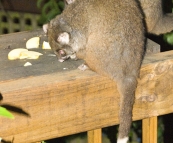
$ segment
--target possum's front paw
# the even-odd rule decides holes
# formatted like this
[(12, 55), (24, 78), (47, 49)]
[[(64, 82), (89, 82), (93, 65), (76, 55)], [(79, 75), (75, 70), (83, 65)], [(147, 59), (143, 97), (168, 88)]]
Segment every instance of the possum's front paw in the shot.
[(62, 59), (58, 59), (58, 61), (62, 63), (63, 62), (65, 61)]
[(69, 56), (71, 57), (70, 58), (74, 60), (78, 60), (77, 56), (75, 55), (77, 54), (73, 54)]
[(84, 71), (90, 68), (85, 64), (80, 65), (78, 68), (78, 69), (82, 70), (80, 71)]

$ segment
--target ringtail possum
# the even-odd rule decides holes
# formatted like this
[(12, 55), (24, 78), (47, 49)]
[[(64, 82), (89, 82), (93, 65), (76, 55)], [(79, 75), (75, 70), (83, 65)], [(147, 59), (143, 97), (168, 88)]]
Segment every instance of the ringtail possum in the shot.
[[(48, 40), (50, 45), (60, 61), (67, 60), (70, 56), (75, 58), (85, 60), (85, 66), (81, 67), (85, 69), (86, 65), (92, 70), (104, 76), (108, 77), (117, 83), (117, 87), (120, 95), (120, 100), (119, 121), (120, 123), (117, 143), (127, 143), (128, 139), (128, 136), (132, 120), (132, 111), (135, 95), (134, 97), (137, 84), (137, 79), (139, 75), (139, 71), (144, 53), (145, 41), (145, 34), (142, 13), (137, 2), (133, 0), (76, 0), (73, 3), (67, 4), (63, 12), (54, 19), (49, 22), (48, 24), (43, 26), (44, 31), (48, 34)], [(67, 46), (67, 49), (63, 48)]]

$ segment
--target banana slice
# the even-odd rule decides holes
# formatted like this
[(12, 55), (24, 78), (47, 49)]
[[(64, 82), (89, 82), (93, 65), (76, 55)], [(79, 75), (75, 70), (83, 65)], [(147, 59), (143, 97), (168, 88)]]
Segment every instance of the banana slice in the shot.
[(51, 49), (50, 44), (49, 46), (49, 42), (43, 41), (42, 48), (43, 49)]
[(44, 54), (38, 52), (32, 51), (24, 51), (20, 53), (20, 55), (19, 59), (38, 59), (39, 57), (40, 56)]
[(39, 48), (40, 37), (34, 37), (30, 39), (26, 42), (26, 48), (29, 49), (35, 48)]
[(21, 52), (26, 52), (29, 50), (22, 48), (17, 48), (19, 49), (14, 49), (10, 51), (8, 55), (8, 59), (11, 60), (19, 59), (20, 57)]

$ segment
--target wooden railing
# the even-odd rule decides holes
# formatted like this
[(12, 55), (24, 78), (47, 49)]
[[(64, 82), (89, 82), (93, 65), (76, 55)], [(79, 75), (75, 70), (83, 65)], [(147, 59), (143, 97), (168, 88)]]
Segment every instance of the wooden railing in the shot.
[[(150, 117), (152, 118), (147, 118), (142, 120), (142, 142), (145, 143), (158, 143), (157, 140), (157, 117)], [(88, 131), (88, 143), (102, 143), (102, 129), (95, 129), (97, 130)]]
[[(157, 143), (157, 117), (150, 117), (152, 118), (147, 118), (142, 120), (142, 142), (145, 143)], [(88, 131), (88, 143), (102, 143), (102, 129), (95, 129), (97, 130)]]
[[(2, 59), (0, 62), (0, 91), (3, 97), (1, 104), (9, 104), (17, 107), (28, 113), (30, 117), (20, 114), (14, 113), (15, 119), (12, 120), (0, 117), (0, 137), (8, 141), (13, 141), (13, 143), (26, 143), (35, 142), (52, 138), (65, 136), (86, 131), (88, 131), (88, 138), (89, 143), (97, 143), (101, 142), (101, 128), (111, 126), (119, 123), (118, 115), (119, 107), (119, 95), (116, 86), (116, 84), (109, 79), (89, 70), (84, 72), (77, 70), (76, 68), (82, 61), (68, 61), (61, 64), (57, 62), (55, 57), (50, 57), (53, 59), (43, 60), (48, 57), (43, 57), (36, 61), (32, 61), (33, 66), (25, 68), (22, 65), (24, 61), (9, 61), (6, 57), (10, 49), (4, 49), (5, 45), (11, 44), (11, 47), (17, 48), (20, 40), (17, 39), (22, 37), (21, 44), (23, 39), (27, 37), (35, 36), (37, 34), (25, 32), (27, 33), (14, 34), (0, 37), (0, 56)], [(143, 120), (143, 143), (157, 143), (157, 116), (167, 114), (173, 112), (173, 51), (170, 51), (146, 56), (141, 69), (140, 76), (136, 93), (136, 98), (133, 111), (133, 120)]]

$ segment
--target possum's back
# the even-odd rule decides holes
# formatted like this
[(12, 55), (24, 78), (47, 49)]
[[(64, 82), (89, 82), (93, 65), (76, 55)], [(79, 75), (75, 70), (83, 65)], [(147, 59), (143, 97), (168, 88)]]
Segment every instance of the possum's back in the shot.
[(103, 33), (99, 36), (103, 35), (104, 37), (106, 36), (102, 34), (107, 34), (118, 35), (126, 38), (128, 34), (132, 34), (133, 31), (133, 35), (137, 34), (138, 35), (137, 33), (142, 32), (143, 34), (143, 24), (141, 12), (138, 7), (137, 3), (133, 0), (88, 0), (87, 13), (88, 13), (89, 25), (89, 30), (92, 34), (94, 32)]
[[(144, 32), (142, 15), (136, 1), (132, 0), (88, 0), (87, 8), (88, 20), (88, 46), (87, 44), (88, 52), (88, 56), (87, 60), (90, 65), (91, 69), (97, 71), (98, 73), (106, 75), (107, 73), (108, 68), (111, 76), (113, 72), (119, 74), (123, 73), (124, 67), (127, 67), (125, 73), (129, 71), (133, 71), (133, 69), (137, 69), (140, 65), (139, 60), (143, 57), (141, 55), (143, 48), (138, 47), (143, 47), (144, 41)], [(114, 66), (120, 68), (116, 68), (108, 67), (111, 61), (114, 62)], [(96, 63), (101, 66), (95, 67)], [(120, 59), (124, 59), (124, 62), (120, 61)], [(134, 63), (130, 66), (128, 64), (130, 63)], [(91, 59), (99, 59), (96, 61)], [(135, 59), (138, 58), (139, 62)], [(104, 67), (107, 69), (102, 69)], [(106, 73), (102, 73), (105, 71)]]

